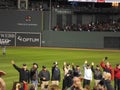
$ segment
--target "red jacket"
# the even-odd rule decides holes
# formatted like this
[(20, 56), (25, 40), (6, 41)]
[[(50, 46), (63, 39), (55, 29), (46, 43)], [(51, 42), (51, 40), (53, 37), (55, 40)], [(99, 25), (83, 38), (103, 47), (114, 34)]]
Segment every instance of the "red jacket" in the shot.
[(24, 90), (28, 90), (28, 84), (26, 83), (23, 84)]
[(100, 61), (102, 62), (100, 64), (104, 71), (107, 72), (111, 73), (111, 80), (115, 79), (114, 78), (114, 70), (112, 68), (112, 66), (111, 66), (108, 68), (105, 63), (104, 61)]
[(120, 79), (120, 69), (118, 69), (117, 66), (114, 70), (114, 72), (115, 78)]

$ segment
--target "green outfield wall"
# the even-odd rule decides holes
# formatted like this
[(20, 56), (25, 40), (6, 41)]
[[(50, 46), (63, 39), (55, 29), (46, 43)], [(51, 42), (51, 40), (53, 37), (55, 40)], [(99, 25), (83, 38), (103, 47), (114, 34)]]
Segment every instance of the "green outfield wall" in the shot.
[(103, 48), (101, 49), (105, 48), (120, 49), (120, 32), (70, 32), (54, 31), (44, 31), (42, 34), (42, 46), (55, 47), (65, 47), (80, 48)]

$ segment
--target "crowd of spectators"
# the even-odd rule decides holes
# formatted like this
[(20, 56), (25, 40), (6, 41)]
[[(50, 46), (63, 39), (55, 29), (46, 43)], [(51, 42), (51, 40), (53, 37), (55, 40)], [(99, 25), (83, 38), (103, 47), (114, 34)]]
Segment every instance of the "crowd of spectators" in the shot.
[(105, 32), (120, 32), (120, 22), (118, 21), (114, 21), (110, 22), (102, 22), (92, 23), (94, 22), (87, 24), (78, 24), (64, 25), (65, 26), (56, 25), (55, 28), (54, 26), (52, 30), (55, 31), (86, 31), (90, 32), (94, 31)]

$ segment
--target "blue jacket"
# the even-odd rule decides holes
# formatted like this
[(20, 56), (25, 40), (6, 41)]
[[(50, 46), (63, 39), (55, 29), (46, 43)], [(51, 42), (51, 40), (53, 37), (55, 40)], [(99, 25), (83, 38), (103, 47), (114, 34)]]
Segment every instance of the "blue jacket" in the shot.
[(52, 75), (51, 80), (56, 80), (60, 81), (61, 78), (60, 73), (60, 69), (59, 68), (54, 66), (53, 68), (52, 66)]

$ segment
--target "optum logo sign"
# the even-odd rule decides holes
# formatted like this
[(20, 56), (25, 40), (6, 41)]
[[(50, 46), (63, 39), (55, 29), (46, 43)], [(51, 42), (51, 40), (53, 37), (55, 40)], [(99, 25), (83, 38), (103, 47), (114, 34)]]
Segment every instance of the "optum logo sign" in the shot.
[(17, 39), (22, 42), (39, 42), (39, 38), (29, 38), (18, 36)]

